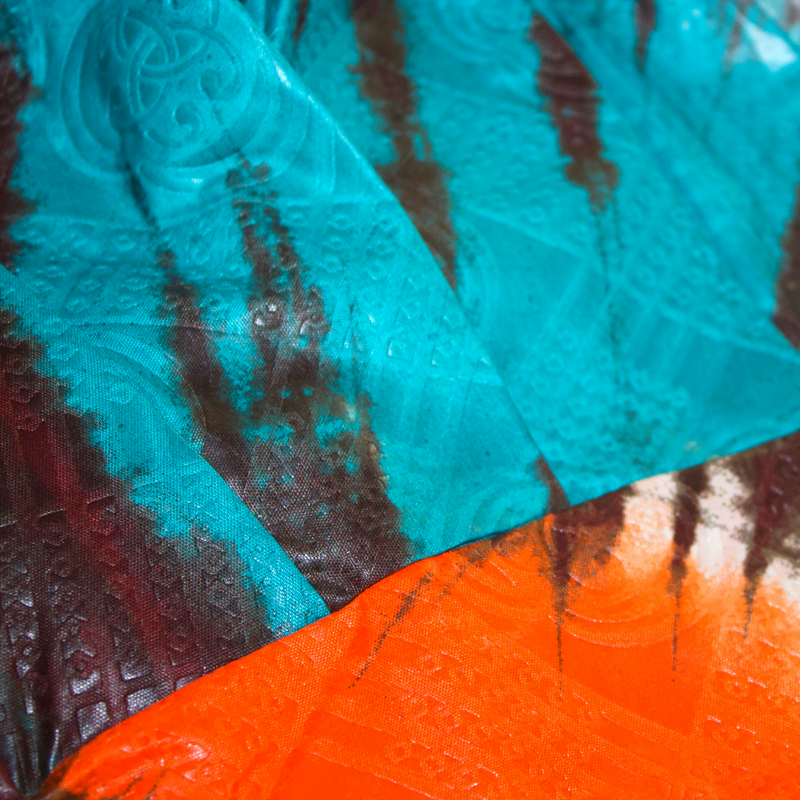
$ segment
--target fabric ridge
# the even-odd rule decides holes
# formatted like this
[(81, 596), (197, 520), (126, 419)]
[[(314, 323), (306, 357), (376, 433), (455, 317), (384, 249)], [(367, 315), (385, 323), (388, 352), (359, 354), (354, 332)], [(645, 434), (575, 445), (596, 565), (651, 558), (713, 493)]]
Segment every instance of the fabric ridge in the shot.
[(436, 797), (797, 797), (798, 522), (800, 513), (800, 104), (797, 93), (800, 14), (794, 0), (506, 0), (0, 0), (0, 800), (187, 800), (191, 798)]
[[(796, 435), (698, 468), (698, 472), (660, 475), (497, 537), (417, 563), (367, 590), (347, 608), (222, 669), (99, 737), (55, 772), (42, 798), (243, 797), (305, 798), (325, 789), (338, 797), (566, 797), (574, 789), (593, 797), (792, 797), (798, 790), (795, 650), (798, 636), (796, 554), (797, 493), (800, 488)], [(791, 518), (795, 532), (764, 545), (764, 528), (778, 529)], [(787, 498), (782, 514), (775, 511), (774, 496)]]

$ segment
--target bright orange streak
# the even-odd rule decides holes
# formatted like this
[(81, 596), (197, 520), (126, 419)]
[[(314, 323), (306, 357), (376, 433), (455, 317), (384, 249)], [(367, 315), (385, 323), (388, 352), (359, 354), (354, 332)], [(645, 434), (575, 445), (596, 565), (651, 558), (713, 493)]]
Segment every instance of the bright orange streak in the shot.
[(420, 800), (424, 798), (647, 798), (800, 798), (800, 624), (796, 608), (775, 582), (761, 585), (745, 639), (744, 580), (733, 570), (705, 578), (689, 558), (681, 599), (676, 655), (672, 648), (677, 599), (668, 593), (670, 541), (644, 535), (654, 516), (630, 514), (612, 557), (601, 569), (574, 572), (561, 632), (563, 673), (559, 673), (556, 620), (545, 546), (553, 517), (514, 533), (414, 564), (363, 593), (345, 609), (201, 679), (98, 737), (55, 772), (42, 796), (158, 800), (367, 798), (371, 800)]

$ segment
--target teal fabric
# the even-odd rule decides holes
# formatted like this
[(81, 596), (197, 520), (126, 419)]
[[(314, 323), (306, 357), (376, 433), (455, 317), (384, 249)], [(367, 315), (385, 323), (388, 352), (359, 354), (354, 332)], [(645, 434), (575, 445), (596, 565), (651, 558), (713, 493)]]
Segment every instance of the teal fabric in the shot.
[[(637, 3), (511, 3), (317, 0), (171, 3), (72, 3), (55, 13), (47, 4), (9, 3), (3, 20), (18, 69), (34, 87), (22, 109), (11, 183), (23, 209), (7, 225), (13, 248), (0, 287), (28, 334), (44, 345), (43, 368), (64, 383), (67, 403), (89, 420), (112, 474), (126, 478), (132, 499), (153, 511), (164, 536), (181, 536), (199, 519), (222, 540), (234, 542), (264, 597), (276, 630), (285, 633), (325, 612), (317, 590), (335, 533), (307, 548), (274, 538), (274, 509), (254, 495), (267, 484), (295, 538), (321, 489), (297, 475), (298, 461), (320, 458), (363, 430), (378, 453), (378, 489), (388, 500), (398, 541), (377, 544), (351, 589), (333, 588), (333, 606), (405, 562), (512, 527), (566, 501), (580, 502), (649, 475), (697, 463), (794, 430), (800, 420), (798, 354), (770, 320), (781, 259), (780, 243), (793, 203), (796, 45), (774, 20), (761, 23), (728, 8), (719, 19), (691, 3), (656, 4), (644, 51)], [(584, 102), (606, 176), (577, 181), (541, 78), (543, 51), (532, 30), (537, 13), (569, 42), (591, 81)], [(328, 372), (315, 378), (343, 406), (314, 411), (314, 454), (300, 448), (289, 400), (288, 376), (270, 373), (255, 328), (295, 291), (316, 323), (295, 318), (280, 347), (302, 360), (309, 349)], [(239, 445), (248, 451), (247, 487), (209, 457), (209, 437), (220, 436), (175, 344), (187, 298), (215, 365), (216, 397), (237, 420)], [(417, 164), (440, 172), (428, 209), (440, 215), (438, 233), (408, 207), (397, 173), (399, 134), (413, 139)], [(272, 300), (258, 287), (241, 217), (263, 210), (251, 233), (274, 257), (288, 242), (293, 260)], [(366, 77), (373, 63), (396, 73), (410, 104), (397, 118)], [(385, 24), (394, 50), (388, 58), (365, 39)], [(281, 391), (288, 406), (264, 410), (264, 393)], [(278, 465), (255, 454), (267, 442), (281, 452)], [(360, 469), (352, 442), (343, 453), (352, 474)]]
[(54, 765), (103, 730), (196, 678), (347, 604), (361, 590), (417, 559), (498, 533), (654, 474), (678, 470), (800, 429), (800, 99), (796, 92), (800, 27), (791, 3), (706, 3), (687, 0), (93, 0), (0, 0), (0, 624), (0, 774), (0, 799), (35, 793)]
[(213, 669), (340, 608), (368, 586), (415, 560), (522, 524), (566, 503), (566, 498), (430, 251), (392, 194), (240, 3), (229, 0), (75, 0), (68, 2), (5, 2), (0, 17), (0, 442), (0, 586), (3, 592), (2, 624), (9, 632), (0, 645), (0, 797), (33, 794), (56, 764), (101, 731)]
[[(386, 493), (398, 516), (403, 553), (386, 554), (388, 567), (365, 565), (360, 588), (410, 561), (539, 517), (550, 507), (551, 489), (538, 448), (428, 251), (396, 201), (237, 3), (216, 0), (188, 3), (115, 1), (9, 5), (5, 38), (18, 48), (19, 69), (31, 73), (32, 97), (22, 110), (14, 188), (29, 205), (9, 229), (20, 250), (0, 279), (4, 299), (45, 349), (44, 363), (68, 385), (67, 402), (97, 423), (93, 435), (114, 474), (127, 477), (133, 500), (153, 510), (166, 537), (186, 535), (191, 522), (206, 518), (212, 535), (231, 539), (270, 601), (267, 610), (283, 633), (321, 614), (320, 600), (272, 540), (269, 507), (237, 498), (201, 459), (207, 419), (181, 380), (186, 368), (169, 345), (176, 309), (164, 305), (171, 280), (196, 299), (197, 317), (220, 368), (226, 401), (241, 423), (240, 438), (251, 446), (250, 489), (266, 482), (303, 517), (319, 500), (320, 486), (302, 484), (291, 461), (298, 437), (288, 410), (259, 408), (265, 391), (333, 391), (345, 410), (315, 416), (317, 456), (356, 431), (371, 430), (381, 475), (371, 490)], [(317, 346), (328, 371), (322, 387), (275, 388), (287, 375), (267, 375), (252, 326), (268, 328), (269, 303), (303, 295), (310, 319), (294, 320), (293, 339), (277, 343), (291, 356)], [(252, 234), (265, 251), (279, 225), (298, 262), (275, 279), (274, 296), (260, 296), (240, 219), (246, 205), (254, 217)], [(260, 463), (254, 454), (265, 441), (283, 448), (283, 464)], [(294, 559), (301, 570), (325, 571), (325, 565), (302, 563), (301, 552)], [(319, 547), (338, 548), (335, 528)], [(353, 594), (339, 586), (334, 603), (342, 604)], [(332, 502), (357, 505), (359, 498), (341, 497)]]
[[(797, 353), (771, 321), (784, 232), (792, 215), (800, 154), (797, 46), (779, 24), (787, 13), (778, 8), (771, 19), (760, 4), (748, 4), (744, 15), (731, 3), (554, 0), (495, 4), (468, 0), (398, 0), (399, 37), (405, 50), (405, 70), (415, 93), (418, 124), (430, 142), (431, 158), (446, 170), (455, 241), (458, 300), (490, 355), (531, 432), (573, 504), (655, 473), (685, 467), (794, 431), (800, 424), (800, 364)], [(270, 33), (355, 146), (379, 169), (393, 158), (386, 124), (358, 76), (358, 29), (344, 0), (310, 0), (298, 42), (285, 33), (297, 27), (284, 22)], [(594, 207), (586, 189), (566, 178), (568, 161), (537, 80), (542, 54), (530, 31), (537, 10), (562, 34), (597, 85), (597, 128), (604, 159), (617, 167), (619, 180), (603, 210)], [(637, 49), (637, 8), (646, 5), (654, 11), (643, 63)], [(381, 3), (362, 2), (354, 18), (368, 18)], [(280, 9), (285, 20), (305, 5), (286, 3)]]

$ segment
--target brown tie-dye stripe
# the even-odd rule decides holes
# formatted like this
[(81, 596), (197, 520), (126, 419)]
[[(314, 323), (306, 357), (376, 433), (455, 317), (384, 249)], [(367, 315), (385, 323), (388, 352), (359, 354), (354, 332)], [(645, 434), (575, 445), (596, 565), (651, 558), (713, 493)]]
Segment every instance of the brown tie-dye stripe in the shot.
[(598, 95), (598, 86), (585, 66), (563, 38), (539, 13), (534, 13), (528, 37), (539, 49), (540, 61), (536, 76), (536, 88), (546, 100), (545, 107), (557, 129), (560, 152), (569, 159), (565, 167), (566, 180), (587, 190), (593, 211), (601, 213), (612, 198), (619, 181), (619, 171), (615, 164), (602, 156), (604, 147), (598, 131), (600, 101)]
[(656, 0), (636, 0), (635, 11), (636, 44), (635, 49), (636, 61), (639, 69), (643, 71), (645, 66), (647, 55), (649, 40), (656, 26), (657, 12)]
[(295, 46), (297, 46), (305, 28), (307, 20), (310, 0), (298, 0), (296, 12), (295, 25), (293, 33), (293, 41)]
[(545, 533), (544, 549), (548, 556), (550, 569), (549, 577), (553, 590), (553, 600), (557, 626), (559, 661), (561, 665), (561, 627), (567, 611), (570, 587), (579, 583), (582, 576), (591, 575), (604, 567), (612, 553), (618, 537), (624, 527), (625, 500), (630, 491), (625, 488), (555, 514), (550, 525), (542, 528)]
[[(250, 451), (250, 479), (240, 496), (279, 543), (332, 611), (342, 607), (365, 588), (409, 563), (410, 544), (400, 529), (400, 513), (387, 496), (387, 482), (380, 465), (380, 445), (371, 429), (368, 397), (362, 394), (351, 403), (337, 388), (337, 369), (322, 355), (321, 346), (329, 327), (319, 289), (303, 284), (304, 266), (275, 207), (247, 183), (260, 169), (231, 173), (228, 184), (238, 197), (234, 202), (242, 232), (243, 253), (252, 266), (254, 291), (249, 303), (252, 336), (261, 357), (252, 381), (259, 398), (253, 404), (252, 421), (273, 429), (288, 428), (290, 433), (283, 442), (274, 438), (254, 439)], [(320, 424), (329, 423), (339, 432), (321, 435)]]
[(0, 590), (4, 598), (0, 615), (0, 700), (5, 714), (0, 722), (0, 755), (20, 792), (33, 794), (57, 762), (93, 736), (187, 682), (261, 646), (274, 638), (264, 623), (265, 615), (234, 551), (194, 529), (177, 541), (160, 538), (149, 511), (130, 502), (126, 486), (108, 473), (102, 453), (91, 444), (87, 423), (62, 404), (65, 387), (42, 375), (37, 365), (44, 355), (41, 347), (18, 332), (18, 320), (5, 310), (0, 321)]
[(18, 69), (15, 63), (17, 52), (12, 43), (0, 44), (0, 263), (9, 271), (15, 271), (15, 258), (21, 250), (21, 245), (10, 235), (9, 230), (15, 221), (30, 211), (30, 205), (13, 186), (14, 171), (19, 158), (18, 138), (23, 126), (18, 116), (30, 97), (32, 85), (30, 75)]
[(669, 592), (676, 598), (676, 610), (673, 627), (673, 669), (677, 669), (678, 630), (683, 592), (683, 586), (687, 571), (686, 560), (696, 538), (697, 527), (700, 521), (700, 497), (708, 488), (708, 479), (705, 465), (699, 465), (676, 473), (676, 495), (674, 503), (673, 537), (672, 558), (669, 565), (670, 573)]
[(730, 466), (747, 487), (747, 497), (743, 509), (752, 521), (752, 529), (747, 538), (748, 547), (743, 569), (746, 581), (745, 596), (748, 612), (746, 632), (756, 592), (764, 574), (775, 557), (780, 557), (800, 567), (800, 549), (797, 545), (797, 533), (800, 520), (800, 433), (773, 441), (730, 459)]
[(166, 281), (164, 288), (165, 306), (175, 319), (169, 331), (169, 343), (180, 365), (183, 384), (194, 412), (197, 425), (203, 431), (202, 454), (204, 458), (238, 494), (242, 494), (249, 478), (249, 457), (243, 435), (243, 421), (231, 403), (228, 381), (214, 350), (199, 309), (196, 288), (182, 281), (175, 267), (175, 257), (170, 251), (163, 251), (158, 258), (165, 273)]
[(360, 77), (359, 90), (382, 118), (384, 131), (390, 136), (395, 156), (391, 164), (375, 165), (377, 171), (398, 199), (431, 251), (451, 287), (456, 289), (456, 234), (450, 215), (451, 201), (447, 185), (448, 174), (434, 159), (430, 140), (418, 117), (416, 91), (413, 83), (406, 71), (407, 47), (405, 43), (405, 29), (395, 0), (362, 0), (354, 3), (352, 14), (360, 56), (358, 65), (352, 69)]
[(784, 258), (775, 286), (776, 304), (772, 318), (773, 322), (778, 329), (795, 348), (800, 348), (800, 184), (795, 189), (795, 202), (792, 216), (788, 223), (782, 242)]

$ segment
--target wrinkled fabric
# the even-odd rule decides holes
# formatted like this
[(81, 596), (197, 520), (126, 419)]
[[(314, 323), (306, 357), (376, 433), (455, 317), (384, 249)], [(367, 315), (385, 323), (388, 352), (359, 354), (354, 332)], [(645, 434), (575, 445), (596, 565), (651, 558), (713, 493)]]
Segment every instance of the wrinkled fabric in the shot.
[[(800, 427), (800, 340), (797, 58), (800, 16), (790, 0), (702, 4), (681, 0), (513, 0), (499, 4), (451, 0), (4, 0), (0, 9), (0, 796), (33, 795), (61, 761), (46, 796), (263, 796), (303, 796), (330, 784), (346, 796), (520, 796), (607, 792), (634, 780), (631, 796), (741, 796), (744, 787), (789, 797), (795, 741), (778, 718), (792, 719), (798, 460), (793, 432)], [(284, 681), (299, 681), (296, 720), (283, 705)], [(388, 687), (384, 700), (366, 690), (374, 664)], [(518, 715), (518, 682), (542, 720)], [(387, 707), (397, 750), (381, 750)], [(428, 703), (452, 667), (452, 693)], [(524, 661), (542, 672), (535, 685), (516, 669)], [(690, 757), (654, 756), (652, 747), (693, 752)], [(416, 642), (396, 663), (385, 652)], [(153, 772), (162, 742), (172, 754)], [(611, 735), (601, 718), (628, 732)]]
[(764, 545), (764, 528), (779, 529), (788, 519), (775, 512), (774, 496), (782, 495), (794, 520), (800, 495), (797, 435), (708, 465), (650, 479), (499, 537), (414, 564), (363, 593), (350, 606), (201, 680), (101, 736), (58, 769), (40, 796), (49, 800), (77, 798), (313, 798), (326, 791), (331, 797), (409, 798), (550, 798), (795, 797), (800, 790), (797, 661), (798, 645), (797, 529)]
[[(270, 33), (346, 133), (395, 193), (453, 282), (467, 317), (485, 345), (534, 437), (572, 502), (581, 502), (658, 472), (687, 467), (791, 432), (800, 427), (796, 314), (800, 311), (791, 271), (791, 228), (800, 168), (797, 46), (778, 25), (759, 3), (628, 0), (481, 3), (476, 0), (363, 0), (352, 5), (341, 0), (283, 3)], [(417, 169), (402, 147), (413, 138)], [(423, 178), (426, 168), (443, 177)], [(438, 192), (435, 215), (428, 209)]]
[[(322, 482), (326, 456), (343, 463), (341, 495), (386, 494), (383, 507), (370, 509), (384, 528), (382, 552), (395, 565), (447, 546), (450, 522), (473, 539), (542, 512), (550, 501), (549, 474), (501, 384), (416, 234), (387, 190), (379, 183), (236, 5), (212, 1), (173, 5), (133, 1), (126, 3), (75, 3), (57, 15), (42, 8), (37, 19), (19, 12), (10, 28), (29, 98), (21, 108), (14, 181), (18, 217), (8, 229), (13, 248), (3, 280), (6, 302), (57, 362), (74, 355), (65, 339), (92, 337), (94, 362), (73, 378), (68, 363), (58, 375), (71, 386), (71, 402), (97, 419), (96, 437), (116, 474), (136, 471), (152, 489), (133, 488), (133, 494), (157, 508), (180, 459), (153, 426), (160, 417), (180, 446), (198, 451), (255, 517), (272, 515), (273, 532), (312, 584), (335, 580), (321, 564), (319, 551), (303, 552), (293, 519), (275, 521), (280, 504), (331, 505)], [(378, 566), (344, 563), (339, 570), (357, 584), (368, 583)], [(318, 586), (335, 607), (353, 596), (350, 586)], [(485, 486), (507, 484), (502, 509)]]
[(181, 3), (115, 2), (8, 5), (3, 20), (4, 193), (2, 297), (2, 410), (4, 639), (0, 672), (2, 756), (19, 789), (32, 793), (57, 762), (102, 730), (203, 674), (344, 605), (361, 590), (415, 559), (510, 527), (567, 501), (424, 244), (396, 202), (237, 4), (215, 0)]

